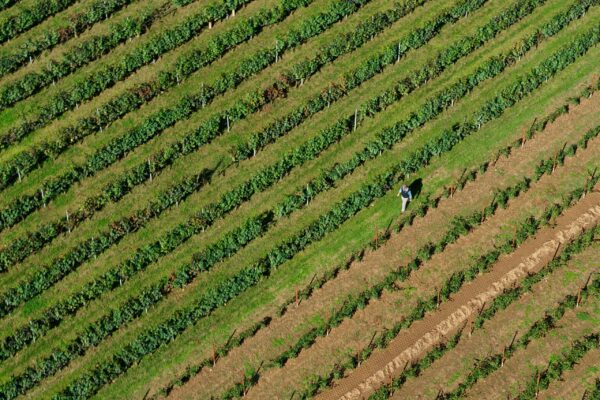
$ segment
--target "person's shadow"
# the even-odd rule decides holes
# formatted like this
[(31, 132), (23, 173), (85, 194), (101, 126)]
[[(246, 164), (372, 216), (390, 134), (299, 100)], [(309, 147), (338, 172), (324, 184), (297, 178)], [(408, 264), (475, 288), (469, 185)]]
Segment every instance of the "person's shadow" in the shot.
[(418, 178), (409, 185), (409, 188), (412, 194), (413, 198), (417, 198), (421, 192), (422, 190), (423, 183), (421, 178)]

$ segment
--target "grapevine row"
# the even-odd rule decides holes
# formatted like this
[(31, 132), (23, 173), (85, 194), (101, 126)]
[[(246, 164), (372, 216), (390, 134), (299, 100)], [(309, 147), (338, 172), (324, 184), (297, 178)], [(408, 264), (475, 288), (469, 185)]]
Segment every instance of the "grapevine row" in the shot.
[(588, 394), (588, 391), (584, 392), (584, 397), (583, 395), (582, 400), (591, 400), (595, 399), (600, 398), (600, 378), (596, 378), (594, 386)]
[[(51, 60), (39, 71), (30, 72), (19, 78), (7, 84), (0, 89), (0, 111), (28, 97), (82, 67), (104, 55), (113, 49), (118, 45), (147, 31), (153, 23), (171, 11), (168, 2), (160, 6), (144, 12), (138, 17), (127, 17), (121, 23), (111, 26), (107, 34), (94, 36), (64, 53), (59, 60)], [(10, 132), (0, 138), (0, 150), (15, 142), (18, 138)]]
[(26, 40), (19, 48), (0, 58), (0, 78), (19, 69), (27, 63), (33, 61), (33, 58), (45, 51), (51, 49), (56, 45), (64, 43), (90, 27), (96, 23), (105, 19), (117, 11), (129, 4), (133, 0), (98, 0), (89, 7), (76, 14), (70, 16), (67, 24), (46, 32), (35, 38)]
[(120, 350), (92, 372), (88, 372), (73, 382), (54, 398), (58, 399), (75, 397), (86, 398), (98, 392), (102, 387), (122, 374), (144, 357), (175, 338), (192, 324), (209, 315), (216, 309), (267, 277), (273, 269), (282, 264), (310, 244), (321, 239), (327, 234), (335, 230), (345, 221), (383, 195), (408, 173), (413, 173), (423, 162), (452, 148), (469, 134), (478, 130), (478, 126), (500, 115), (506, 109), (531, 92), (557, 73), (572, 63), (600, 40), (600, 27), (591, 30), (545, 61), (527, 75), (526, 79), (522, 78), (505, 90), (493, 102), (488, 102), (483, 111), (477, 114), (474, 122), (459, 124), (443, 135), (434, 145), (426, 147), (415, 153), (407, 160), (395, 166), (388, 172), (378, 177), (375, 182), (364, 186), (337, 204), (327, 213), (320, 217), (294, 237), (287, 240), (272, 250), (267, 255), (251, 266), (244, 268), (238, 273), (206, 291), (196, 304), (176, 311), (174, 315), (162, 323), (141, 333), (135, 340)]
[(76, 0), (37, 0), (30, 8), (24, 9), (17, 14), (10, 17), (2, 21), (0, 25), (0, 44), (4, 43), (43, 21), (49, 17), (64, 10), (76, 2)]
[(571, 370), (587, 353), (600, 347), (600, 333), (597, 332), (586, 335), (582, 338), (575, 341), (565, 353), (552, 357), (550, 361), (543, 372), (530, 378), (524, 391), (520, 393), (518, 399), (525, 400), (537, 398), (540, 390), (546, 389), (553, 380), (561, 379), (561, 375), (566, 371)]

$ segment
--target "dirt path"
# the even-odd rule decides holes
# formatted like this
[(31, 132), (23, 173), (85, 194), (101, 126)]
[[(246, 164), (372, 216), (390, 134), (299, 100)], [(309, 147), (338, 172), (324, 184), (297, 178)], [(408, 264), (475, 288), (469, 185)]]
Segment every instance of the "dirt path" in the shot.
[[(560, 118), (536, 139), (530, 141), (508, 159), (501, 159), (496, 166), (475, 183), (469, 185), (452, 199), (444, 200), (437, 209), (432, 211), (423, 219), (417, 219), (415, 224), (396, 235), (390, 240), (389, 245), (367, 255), (362, 262), (357, 263), (315, 293), (309, 300), (302, 302), (298, 308), (293, 307), (284, 317), (275, 319), (268, 329), (262, 331), (218, 362), (213, 370), (207, 369), (194, 378), (186, 385), (173, 391), (172, 398), (205, 398), (222, 391), (240, 379), (245, 365), (258, 365), (262, 359), (268, 359), (275, 356), (292, 343), (306, 330), (306, 321), (317, 316), (323, 320), (329, 316), (331, 308), (350, 293), (357, 293), (368, 285), (378, 281), (399, 264), (405, 263), (413, 257), (417, 246), (429, 240), (438, 240), (442, 233), (438, 226), (445, 226), (449, 218), (461, 210), (478, 207), (490, 201), (492, 188), (500, 186), (507, 176), (507, 168), (511, 168), (511, 174), (521, 166), (523, 173), (531, 173), (532, 169), (530, 165), (536, 154), (543, 152), (548, 153), (561, 146), (567, 132), (573, 128), (572, 115), (576, 115), (578, 121), (587, 120), (600, 100), (600, 95), (584, 101), (568, 115)], [(369, 321), (370, 326), (380, 327), (382, 320)], [(583, 130), (576, 130), (574, 137), (580, 136)], [(360, 331), (366, 327), (362, 324), (354, 328)], [(398, 252), (399, 246), (404, 251)]]
[(447, 337), (455, 332), (479, 311), (485, 303), (489, 303), (506, 288), (510, 287), (529, 273), (539, 271), (553, 255), (558, 245), (562, 245), (578, 235), (582, 230), (596, 225), (600, 220), (600, 193), (593, 193), (568, 210), (558, 219), (556, 229), (544, 228), (533, 239), (529, 240), (509, 256), (501, 258), (488, 273), (479, 276), (472, 282), (464, 287), (452, 300), (445, 303), (434, 313), (427, 315), (424, 320), (415, 323), (410, 329), (400, 333), (384, 351), (377, 352), (368, 360), (348, 377), (340, 381), (336, 387), (320, 396), (321, 399), (359, 399), (368, 395), (392, 377), (400, 373), (405, 364), (417, 359)]
[(476, 359), (480, 359), (492, 353), (496, 353), (511, 341), (516, 332), (523, 332), (528, 329), (532, 322), (538, 320), (543, 317), (546, 310), (553, 308), (567, 295), (577, 293), (578, 288), (582, 286), (591, 272), (599, 268), (596, 260), (600, 260), (600, 245), (588, 249), (576, 257), (566, 265), (545, 278), (533, 287), (531, 292), (526, 293), (504, 310), (500, 311), (480, 329), (475, 330), (472, 336), (464, 335), (457, 346), (451, 351), (435, 362), (418, 377), (409, 379), (394, 395), (393, 399), (434, 399), (441, 388), (446, 393), (456, 388), (459, 383), (465, 379)]
[(595, 383), (595, 379), (600, 379), (600, 348), (590, 352), (580, 360), (580, 362), (571, 370), (564, 373), (560, 380), (552, 382), (546, 390), (540, 393), (539, 400), (553, 400), (564, 399), (581, 400), (586, 392), (586, 390), (589, 392)]
[(567, 311), (556, 328), (552, 330), (551, 334), (547, 335), (541, 340), (534, 340), (527, 348), (518, 350), (512, 357), (508, 359), (503, 367), (486, 378), (479, 381), (468, 391), (465, 398), (474, 400), (485, 399), (506, 399), (508, 395), (515, 396), (522, 391), (537, 371), (545, 369), (551, 357), (560, 354), (566, 348), (570, 347), (573, 341), (593, 332), (598, 332), (600, 328), (596, 320), (579, 318), (581, 312), (593, 313), (598, 306), (598, 301), (591, 301), (576, 309)]

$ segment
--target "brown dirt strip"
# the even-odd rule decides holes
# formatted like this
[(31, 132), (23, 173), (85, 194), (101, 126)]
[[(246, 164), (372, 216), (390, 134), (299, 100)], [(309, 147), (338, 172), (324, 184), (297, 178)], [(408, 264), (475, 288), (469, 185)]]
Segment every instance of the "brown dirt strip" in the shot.
[[(402, 332), (391, 342), (387, 349), (377, 352), (347, 378), (341, 380), (336, 387), (317, 398), (324, 399), (358, 399), (368, 396), (384, 383), (401, 373), (404, 366), (418, 358), (458, 330), (477, 314), (479, 310), (508, 288), (512, 286), (529, 273), (538, 272), (551, 258), (559, 245), (563, 246), (587, 228), (593, 227), (600, 222), (600, 193), (595, 192), (566, 211), (557, 221), (557, 227), (553, 229), (549, 228), (542, 229), (534, 238), (527, 241), (513, 253), (500, 259), (488, 273), (479, 276), (465, 287), (451, 300), (441, 305), (437, 312), (427, 315), (424, 319), (413, 324), (410, 329)], [(476, 398), (488, 398), (483, 395)]]
[(598, 269), (597, 262), (591, 260), (600, 260), (600, 246), (595, 246), (574, 257), (573, 260), (532, 287), (532, 291), (526, 293), (504, 310), (499, 311), (491, 320), (486, 321), (482, 329), (478, 329), (470, 336), (467, 329), (457, 346), (422, 372), (418, 377), (410, 379), (396, 392), (392, 398), (397, 399), (434, 399), (441, 388), (445, 393), (455, 389), (459, 383), (465, 379), (476, 359), (481, 359), (491, 354), (500, 352), (502, 348), (510, 343), (516, 332), (523, 332), (528, 329), (531, 323), (543, 317), (546, 310), (554, 308), (565, 296), (576, 294), (579, 288), (584, 285), (590, 273)]
[(578, 316), (581, 312), (593, 313), (598, 306), (598, 301), (591, 301), (573, 310), (568, 310), (559, 322), (558, 326), (542, 339), (533, 341), (527, 348), (517, 352), (505, 362), (504, 366), (486, 378), (479, 381), (467, 392), (466, 399), (506, 399), (508, 395), (515, 396), (520, 392), (536, 373), (545, 369), (551, 356), (558, 355), (575, 340), (587, 334), (600, 331), (600, 326), (596, 319), (583, 319)]
[[(355, 263), (350, 270), (342, 272), (337, 278), (326, 284), (308, 300), (300, 303), (298, 308), (293, 307), (286, 315), (273, 321), (268, 329), (262, 331), (218, 362), (214, 370), (206, 369), (195, 377), (186, 385), (173, 391), (170, 397), (179, 398), (203, 398), (220, 392), (242, 378), (244, 365), (258, 366), (261, 360), (274, 357), (287, 347), (276, 345), (282, 342), (291, 344), (303, 333), (307, 325), (304, 321), (319, 315), (323, 320), (328, 317), (333, 306), (339, 307), (341, 300), (349, 293), (356, 293), (373, 283), (378, 281), (400, 264), (405, 263), (413, 257), (418, 246), (428, 240), (436, 240), (441, 237), (440, 226), (445, 226), (449, 218), (460, 210), (476, 207), (486, 204), (491, 200), (491, 188), (500, 186), (506, 176), (505, 168), (514, 169), (519, 165), (532, 160), (539, 151), (551, 151), (561, 146), (566, 132), (573, 130), (573, 122), (589, 119), (600, 102), (600, 95), (596, 95), (575, 108), (566, 116), (561, 117), (547, 127), (547, 131), (539, 135), (539, 139), (528, 141), (525, 146), (506, 159), (502, 159), (482, 179), (483, 184), (470, 184), (452, 199), (443, 200), (438, 208), (430, 212), (425, 219), (416, 219), (414, 225), (395, 235), (389, 242), (395, 245), (382, 247), (376, 252), (370, 253), (359, 263)], [(523, 170), (530, 174), (532, 169), (530, 165)], [(576, 137), (580, 136), (583, 131), (578, 131)], [(481, 197), (485, 197), (484, 201), (477, 202)], [(398, 252), (399, 245), (404, 251)], [(534, 197), (533, 202), (539, 203)]]
[(552, 382), (548, 389), (540, 393), (539, 400), (556, 400), (560, 399), (565, 400), (569, 399), (580, 400), (583, 398), (584, 394), (590, 392), (594, 385), (596, 379), (600, 379), (600, 349), (593, 350), (582, 358), (578, 364), (571, 370), (564, 373), (560, 380)]

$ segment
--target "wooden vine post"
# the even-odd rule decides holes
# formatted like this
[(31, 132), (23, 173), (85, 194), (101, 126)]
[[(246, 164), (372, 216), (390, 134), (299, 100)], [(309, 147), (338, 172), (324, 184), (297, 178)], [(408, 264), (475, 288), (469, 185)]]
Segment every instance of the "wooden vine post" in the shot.
[(213, 342), (212, 349), (212, 354), (213, 368), (215, 367), (216, 363), (216, 356), (217, 358), (216, 353), (215, 345)]
[(556, 257), (560, 247), (561, 243), (559, 241), (556, 248), (556, 249), (554, 253), (551, 261), (555, 261), (554, 260)]

